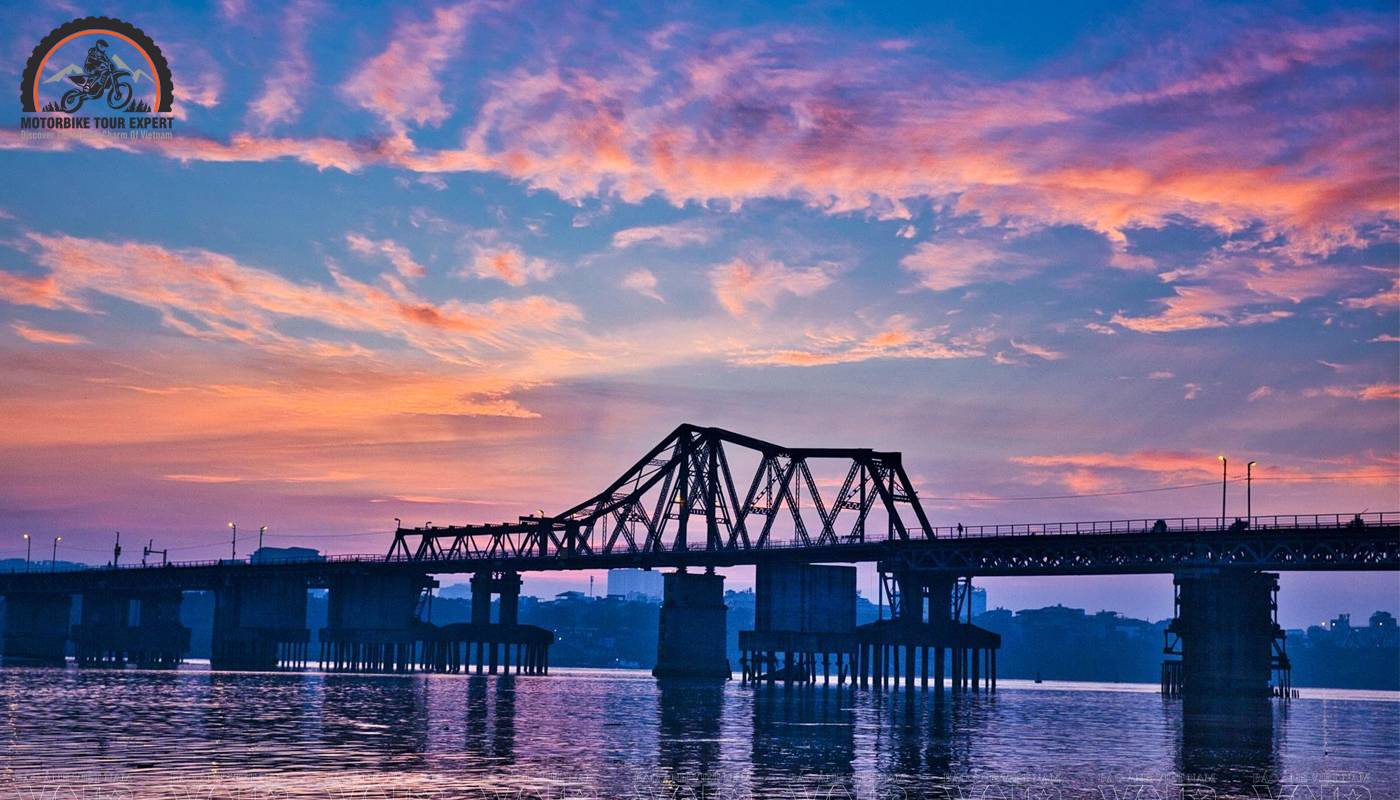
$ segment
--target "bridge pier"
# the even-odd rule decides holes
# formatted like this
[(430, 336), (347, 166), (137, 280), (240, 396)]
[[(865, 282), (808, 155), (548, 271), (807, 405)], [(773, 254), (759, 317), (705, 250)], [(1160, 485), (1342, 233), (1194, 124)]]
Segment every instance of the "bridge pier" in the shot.
[(229, 576), (215, 591), (216, 598), (211, 658), (211, 668), (223, 670), (269, 670), (300, 667), (306, 664), (309, 635), (306, 625), (307, 587), (305, 578), (299, 575)]
[(893, 584), (889, 589), (891, 618), (869, 623), (856, 629), (860, 686), (866, 687), (867, 667), (875, 690), (929, 688), (929, 660), (933, 661), (933, 689), (941, 693), (945, 688), (945, 673), (954, 692), (990, 692), (996, 689), (995, 654), (1000, 645), (1000, 635), (971, 624), (965, 617), (970, 586), (949, 573), (902, 570), (893, 574)]
[(180, 663), (189, 646), (190, 631), (180, 623), (178, 616), (183, 594), (178, 590), (134, 591), (97, 590), (83, 592), (79, 624), (71, 630), (76, 659), (81, 666), (122, 666), (131, 661), (143, 667), (173, 667)]
[(64, 593), (42, 592), (6, 593), (3, 639), (0, 643), (5, 664), (48, 665), (62, 666), (65, 662), (71, 607), (71, 595)]
[(1271, 693), (1271, 678), (1277, 670), (1281, 687), (1286, 691), (1290, 667), (1283, 647), (1284, 633), (1276, 621), (1278, 574), (1245, 570), (1203, 569), (1179, 572), (1175, 576), (1176, 614), (1166, 633), (1165, 653), (1170, 657), (1163, 664), (1163, 692), (1198, 698), (1226, 697), (1231, 698), (1266, 697)]
[(714, 573), (696, 574), (679, 571), (664, 575), (663, 601), (660, 613), (657, 662), (652, 674), (658, 678), (699, 678), (726, 679), (732, 674), (726, 656), (726, 607), (723, 601), (723, 576)]
[(82, 593), (78, 624), (71, 631), (76, 661), (83, 666), (124, 666), (127, 656), (127, 634), (131, 600), (129, 596), (109, 591), (97, 590)]
[[(832, 660), (834, 655), (837, 685), (843, 685), (849, 674), (854, 687), (857, 644), (855, 636), (855, 568), (804, 564), (759, 565), (756, 574), (756, 601), (755, 630), (739, 632), (743, 681), (756, 683), (782, 680), (785, 686), (816, 683), (816, 666), (819, 655), (823, 665), (823, 683), (830, 684)], [(783, 653), (782, 667), (777, 666), (778, 653)]]
[(356, 672), (404, 672), (416, 669), (420, 662), (418, 643), (421, 625), (418, 619), (419, 602), (425, 589), (437, 584), (425, 574), (396, 574), (386, 575), (357, 574), (339, 577), (330, 584), (327, 626), (322, 630), (320, 662), (323, 669)]

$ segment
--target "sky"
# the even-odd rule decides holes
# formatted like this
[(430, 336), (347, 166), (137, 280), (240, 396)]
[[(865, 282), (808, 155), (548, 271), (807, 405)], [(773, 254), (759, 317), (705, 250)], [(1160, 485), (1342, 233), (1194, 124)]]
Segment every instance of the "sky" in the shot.
[[(0, 68), (15, 85), (31, 50), (49, 30), (79, 15), (115, 15), (148, 32), (171, 62), (176, 130), (167, 140), (20, 136), (18, 103), (0, 139), (0, 559), (24, 556), (23, 534), (64, 537), (60, 557), (105, 563), (118, 529), (130, 554), (150, 539), (180, 560), (225, 556), (233, 520), (245, 537), (268, 525), (268, 544), (353, 554), (386, 552), (396, 517), (408, 524), (501, 521), (565, 508), (599, 490), (681, 422), (720, 426), (781, 443), (900, 450), (935, 525), (1219, 515), (1221, 453), (1235, 482), (1254, 459), (1254, 514), (1400, 510), (1400, 13), (1392, 3), (729, 4), (365, 3), (224, 1), (220, 3), (22, 3), (0, 8)], [(1059, 602), (1159, 618), (1171, 614), (1170, 577), (992, 581), (991, 604), (1018, 608)], [(1281, 614), (1288, 625), (1400, 607), (1400, 577), (1285, 575)], [(526, 581), (539, 594), (587, 583), (582, 574)], [(1242, 483), (1231, 483), (1230, 515), (1244, 514)]]

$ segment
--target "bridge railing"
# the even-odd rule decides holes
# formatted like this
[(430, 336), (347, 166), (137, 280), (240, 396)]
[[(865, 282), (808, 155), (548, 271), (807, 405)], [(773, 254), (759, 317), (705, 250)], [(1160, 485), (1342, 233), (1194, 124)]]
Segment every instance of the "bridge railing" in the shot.
[(1195, 517), (985, 525), (963, 526), (940, 526), (933, 528), (934, 539), (1080, 534), (1218, 532), (1227, 531), (1260, 531), (1274, 529), (1335, 529), (1353, 527), (1395, 526), (1400, 523), (1400, 512), (1365, 512), (1333, 514), (1254, 516), (1247, 518)]

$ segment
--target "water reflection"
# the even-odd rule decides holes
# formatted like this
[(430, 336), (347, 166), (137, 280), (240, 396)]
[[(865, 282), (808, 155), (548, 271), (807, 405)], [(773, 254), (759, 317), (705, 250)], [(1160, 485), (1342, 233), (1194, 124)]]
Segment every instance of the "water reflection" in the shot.
[(1184, 785), (1199, 786), (1212, 796), (1279, 796), (1278, 743), (1274, 717), (1275, 701), (1265, 697), (1255, 698), (1189, 698), (1183, 701), (1178, 756), (1179, 768)]
[(1317, 775), (1362, 774), (1370, 797), (1400, 795), (1400, 759), (1392, 746), (1400, 726), (1400, 701), (1363, 699), (1182, 705), (1149, 692), (1109, 687), (1003, 689), (995, 697), (859, 692), (820, 687), (750, 689), (730, 684), (654, 682), (649, 676), (559, 671), (547, 677), (431, 675), (383, 676), (69, 670), (0, 670), (0, 796), (60, 796), (71, 787), (110, 789), (106, 796), (169, 798), (210, 797), (307, 798), (378, 797), (647, 798), (844, 797), (889, 800), (908, 797), (1284, 796)]
[(756, 770), (765, 776), (777, 779), (813, 774), (839, 777), (851, 775), (856, 754), (855, 737), (855, 715), (849, 692), (817, 687), (782, 689), (764, 687), (754, 692), (753, 702), (751, 758)]

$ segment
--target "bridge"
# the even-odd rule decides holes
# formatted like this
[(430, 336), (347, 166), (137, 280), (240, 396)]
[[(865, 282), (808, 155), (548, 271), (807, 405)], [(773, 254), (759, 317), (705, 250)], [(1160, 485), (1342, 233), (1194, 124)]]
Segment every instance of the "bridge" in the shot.
[[(323, 669), (366, 671), (436, 670), (546, 673), (552, 632), (519, 623), (518, 602), (523, 572), (630, 567), (667, 570), (656, 675), (726, 677), (723, 578), (714, 569), (742, 565), (757, 567), (758, 616), (754, 630), (741, 632), (741, 676), (758, 684), (804, 682), (823, 681), (878, 688), (928, 687), (930, 663), (936, 689), (948, 673), (956, 690), (994, 690), (999, 637), (972, 624), (969, 599), (972, 579), (986, 576), (1173, 573), (1178, 613), (1164, 644), (1163, 689), (1169, 693), (1231, 694), (1287, 691), (1288, 661), (1276, 613), (1277, 570), (1395, 570), (1400, 567), (1400, 513), (1183, 518), (943, 527), (931, 526), (898, 453), (858, 448), (791, 448), (716, 428), (681, 424), (600, 493), (556, 515), (525, 516), (500, 524), (398, 528), (388, 553), (250, 562), (230, 560), (0, 575), (0, 595), (7, 599), (2, 651), (7, 663), (62, 663), (70, 640), (80, 664), (178, 664), (190, 635), (177, 621), (181, 592), (201, 589), (216, 593), (213, 665), (229, 669), (301, 668), (316, 660)], [(421, 621), (423, 600), (444, 574), (472, 574), (472, 623), (437, 627)], [(846, 564), (876, 563), (892, 616), (866, 626), (855, 626), (855, 571)], [(317, 659), (309, 653), (305, 614), (307, 588), (330, 590), (330, 617)], [(74, 596), (80, 598), (79, 625), (68, 626)]]

